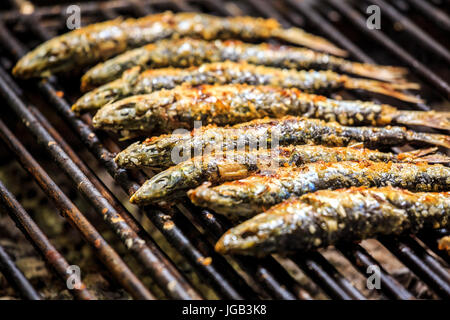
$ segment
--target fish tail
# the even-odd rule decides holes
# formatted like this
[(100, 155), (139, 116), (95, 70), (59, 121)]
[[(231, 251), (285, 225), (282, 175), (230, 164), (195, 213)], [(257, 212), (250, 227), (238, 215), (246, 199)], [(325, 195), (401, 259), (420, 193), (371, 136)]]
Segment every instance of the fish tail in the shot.
[(409, 94), (403, 93), (398, 90), (416, 89), (420, 88), (418, 84), (414, 83), (388, 83), (379, 81), (363, 79), (358, 79), (347, 77), (345, 77), (344, 86), (345, 88), (354, 90), (358, 89), (362, 89), (371, 92), (377, 93), (396, 98), (397, 99), (413, 103), (423, 103), (424, 101), (419, 98)]
[(395, 82), (404, 81), (404, 77), (407, 73), (407, 69), (401, 67), (387, 66), (381, 66), (377, 65), (345, 61), (340, 64), (340, 70), (346, 72), (364, 77), (376, 79), (389, 82)]
[(272, 35), (274, 37), (291, 43), (310, 48), (316, 50), (329, 53), (338, 56), (344, 57), (348, 55), (346, 51), (336, 46), (327, 40), (321, 37), (313, 35), (302, 30), (298, 28), (291, 28), (287, 29), (274, 29)]
[(437, 147), (430, 147), (432, 148), (420, 149), (414, 150), (409, 152), (405, 152), (398, 155), (399, 159), (409, 159), (413, 162), (423, 162), (445, 164), (450, 164), (450, 157), (441, 153), (437, 153), (438, 149)]
[(424, 126), (432, 128), (446, 130), (450, 130), (450, 112), (439, 112), (431, 111), (427, 112), (419, 111), (404, 111), (402, 110), (397, 112), (394, 118), (395, 122), (399, 124), (410, 125), (415, 125)]
[(409, 131), (408, 133), (407, 140), (411, 142), (421, 142), (433, 145), (444, 147), (448, 149), (450, 149), (450, 136), (441, 134), (424, 133), (420, 132)]

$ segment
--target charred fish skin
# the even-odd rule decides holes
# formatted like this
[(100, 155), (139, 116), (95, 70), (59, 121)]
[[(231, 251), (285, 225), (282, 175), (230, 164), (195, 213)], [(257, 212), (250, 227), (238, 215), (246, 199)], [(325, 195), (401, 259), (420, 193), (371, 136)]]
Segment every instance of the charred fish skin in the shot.
[(111, 81), (120, 77), (123, 72), (131, 67), (138, 66), (145, 68), (178, 67), (186, 67), (199, 65), (203, 63), (226, 61), (245, 61), (253, 64), (281, 68), (304, 69), (324, 69), (353, 74), (384, 81), (401, 81), (406, 73), (405, 69), (399, 67), (383, 66), (353, 62), (304, 48), (273, 45), (265, 43), (261, 44), (252, 44), (234, 40), (220, 41), (222, 40), (208, 41), (188, 38), (164, 40), (135, 49), (126, 52), (94, 67), (86, 73), (82, 80), (83, 88), (94, 87)]
[(69, 70), (94, 63), (136, 47), (162, 39), (177, 36), (191, 36), (210, 40), (220, 38), (240, 38), (245, 40), (264, 39), (273, 37), (297, 44), (308, 46), (320, 50), (325, 50), (337, 55), (345, 55), (345, 52), (324, 39), (305, 32), (299, 28), (283, 29), (278, 22), (272, 19), (267, 19), (247, 17), (219, 17), (197, 13), (173, 13), (169, 11), (137, 19), (119, 19), (95, 24), (75, 30), (52, 39), (42, 44), (22, 58), (14, 69), (14, 75), (25, 78), (45, 76), (55, 72)]
[(145, 198), (146, 202), (156, 202), (171, 199), (190, 189), (197, 187), (205, 181), (215, 185), (228, 181), (245, 178), (254, 173), (286, 166), (297, 166), (320, 161), (331, 162), (367, 160), (389, 162), (403, 162), (424, 161), (412, 154), (406, 154), (398, 155), (365, 149), (342, 147), (331, 148), (322, 146), (304, 145), (306, 146), (295, 146), (281, 147), (271, 150), (256, 150), (245, 152), (229, 152), (193, 158), (161, 172), (147, 180), (137, 192), (141, 199)]
[(148, 94), (163, 89), (172, 89), (182, 84), (198, 85), (205, 84), (232, 84), (268, 85), (288, 88), (295, 87), (307, 91), (325, 92), (339, 87), (343, 81), (342, 77), (330, 71), (301, 71), (257, 66), (241, 62), (239, 63), (227, 61), (216, 63), (204, 64), (198, 67), (193, 67), (185, 69), (179, 68), (170, 68), (152, 69), (141, 72), (141, 67), (135, 67), (124, 72), (121, 78), (96, 88), (82, 96), (71, 108), (76, 112), (80, 112), (98, 109), (110, 102), (133, 95)]
[(288, 116), (280, 119), (259, 119), (229, 127), (205, 126), (184, 134), (172, 135), (168, 134), (150, 138), (143, 141), (132, 144), (117, 155), (115, 159), (119, 166), (130, 168), (146, 166), (164, 169), (178, 163), (176, 155), (182, 154), (183, 161), (198, 155), (219, 152), (237, 150), (242, 151), (246, 150), (271, 148), (277, 142), (282, 146), (291, 145), (316, 144), (333, 147), (338, 146), (347, 146), (357, 143), (361, 143), (368, 148), (376, 148), (382, 146), (391, 146), (400, 145), (410, 142), (422, 142), (450, 148), (450, 137), (445, 135), (422, 133), (409, 131), (402, 127), (352, 127), (342, 126), (337, 123), (299, 117)]
[(411, 100), (411, 96), (402, 95), (398, 90), (403, 89), (418, 89), (414, 84), (402, 83), (386, 83), (362, 79), (357, 79), (338, 74), (329, 70), (325, 71), (283, 69), (252, 65), (244, 62), (239, 62), (224, 61), (226, 62), (210, 63), (186, 69), (168, 68), (152, 69), (141, 72), (141, 67), (134, 67), (123, 73), (122, 77), (90, 91), (77, 100), (72, 109), (79, 113), (100, 108), (110, 102), (133, 95), (148, 94), (163, 89), (172, 89), (181, 84), (199, 85), (204, 84), (234, 84), (267, 85), (285, 88), (297, 88), (306, 92), (317, 93), (325, 93), (347, 88), (351, 90), (356, 89), (371, 91), (401, 99)]
[(422, 112), (417, 111), (411, 112), (398, 110), (392, 106), (360, 101), (327, 99), (327, 97), (304, 93), (295, 88), (286, 89), (268, 86), (256, 86), (237, 84), (227, 85), (205, 85), (197, 86), (183, 85), (170, 90), (163, 90), (146, 95), (138, 95), (123, 99), (105, 106), (98, 111), (93, 119), (93, 125), (98, 128), (115, 131), (124, 130), (137, 130), (150, 133), (157, 128), (159, 132), (170, 132), (178, 128), (193, 129), (195, 121), (200, 121), (204, 124), (215, 124), (219, 126), (231, 125), (265, 117), (279, 118), (288, 115), (303, 116), (309, 118), (316, 118), (328, 121), (335, 121), (343, 125), (366, 125), (383, 126), (389, 124), (395, 124), (398, 119), (416, 124), (421, 123), (427, 126), (428, 120), (433, 119), (432, 124), (441, 124), (443, 129), (450, 129), (450, 121), (445, 119), (450, 117), (450, 113)]
[[(323, 189), (334, 189), (364, 186), (371, 187), (390, 186), (399, 187), (414, 191), (450, 191), (450, 168), (440, 165), (417, 164), (407, 163), (389, 163), (365, 161), (359, 162), (344, 162), (333, 163), (313, 163), (298, 167), (280, 168), (272, 172), (254, 174), (247, 178), (226, 183), (209, 188), (206, 184), (188, 192), (188, 196), (194, 204), (203, 207), (207, 207), (218, 213), (222, 214), (234, 219), (249, 218), (293, 196), (297, 196)], [(139, 195), (134, 194), (135, 203), (139, 202)]]
[(262, 256), (272, 253), (286, 253), (296, 251), (309, 251), (346, 241), (356, 241), (383, 235), (397, 235), (407, 232), (415, 232), (425, 227), (438, 228), (450, 226), (450, 192), (436, 193), (415, 193), (400, 189), (389, 187), (380, 188), (355, 188), (336, 190), (323, 190), (300, 197), (287, 200), (229, 230), (220, 238), (215, 247), (217, 251), (223, 254), (238, 254)]

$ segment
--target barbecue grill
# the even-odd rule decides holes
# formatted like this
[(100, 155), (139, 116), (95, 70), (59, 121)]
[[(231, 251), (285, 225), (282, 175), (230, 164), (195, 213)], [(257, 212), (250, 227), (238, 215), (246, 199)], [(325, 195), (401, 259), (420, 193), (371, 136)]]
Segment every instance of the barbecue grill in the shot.
[[(79, 94), (79, 77), (53, 77), (43, 80), (18, 81), (10, 76), (10, 71), (16, 60), (37, 44), (66, 31), (67, 8), (71, 3), (51, 6), (44, 1), (10, 1), (1, 3), (0, 38), (0, 93), (4, 100), (0, 122), (0, 135), (5, 156), (14, 157), (35, 181), (70, 224), (92, 248), (110, 281), (136, 299), (202, 299), (210, 297), (229, 299), (309, 299), (324, 297), (335, 299), (366, 299), (370, 298), (409, 299), (422, 298), (420, 292), (386, 267), (385, 262), (374, 257), (376, 248), (403, 266), (406, 273), (428, 291), (431, 298), (450, 298), (449, 256), (437, 249), (437, 239), (449, 232), (445, 230), (422, 232), (415, 236), (386, 237), (362, 244), (344, 244), (322, 251), (284, 257), (272, 256), (261, 259), (250, 257), (224, 257), (214, 252), (213, 244), (231, 224), (212, 212), (195, 207), (185, 200), (171, 207), (148, 206), (136, 212), (118, 198), (120, 192), (92, 169), (100, 167), (130, 196), (147, 178), (148, 172), (134, 172), (116, 167), (113, 157), (125, 144), (121, 141), (92, 130), (90, 115), (78, 117), (69, 108)], [(448, 109), (450, 96), (449, 75), (450, 52), (447, 39), (450, 26), (448, 1), (400, 0), (343, 1), (339, 0), (314, 1), (298, 0), (263, 1), (251, 0), (232, 1), (206, 0), (142, 0), (138, 1), (91, 1), (79, 3), (83, 25), (114, 18), (120, 15), (137, 17), (166, 10), (204, 12), (219, 15), (251, 15), (275, 18), (285, 26), (295, 25), (327, 38), (348, 51), (351, 59), (366, 62), (406, 66), (411, 72), (411, 80), (419, 82), (423, 87), (419, 95), (429, 103), (414, 105), (419, 109)], [(40, 254), (54, 274), (65, 283), (72, 275), (66, 271), (71, 264), (66, 255), (58, 251), (32, 217), (5, 185), (0, 182), (0, 193), (4, 209)], [(44, 298), (15, 264), (14, 254), (0, 246), (0, 264), (3, 275), (19, 296), (26, 299)], [(84, 198), (89, 214), (71, 199), (55, 181), (58, 173), (46, 169), (45, 157), (50, 158), (65, 175), (62, 179), (70, 182)], [(366, 7), (372, 3), (380, 7), (382, 16), (381, 30), (370, 30), (366, 24)], [(370, 293), (364, 286), (369, 266), (379, 266), (380, 289)], [(75, 299), (95, 299), (84, 284), (80, 284), (70, 291)], [(113, 232), (121, 240), (114, 242), (105, 239), (99, 230), (100, 226)], [(172, 258), (175, 254), (187, 264), (195, 276), (188, 275)], [(357, 92), (352, 96), (343, 92), (340, 96), (379, 100), (377, 96)], [(165, 246), (149, 232), (149, 227), (157, 229), (169, 246)], [(364, 280), (362, 286), (350, 278), (346, 268)], [(155, 286), (144, 285), (143, 276), (150, 277)], [(16, 132), (18, 127), (32, 138), (28, 139)], [(142, 215), (151, 221), (151, 226), (143, 225)], [(140, 268), (128, 262), (134, 258)], [(118, 254), (118, 241), (124, 245)], [(34, 156), (38, 152), (43, 152), (44, 157)]]

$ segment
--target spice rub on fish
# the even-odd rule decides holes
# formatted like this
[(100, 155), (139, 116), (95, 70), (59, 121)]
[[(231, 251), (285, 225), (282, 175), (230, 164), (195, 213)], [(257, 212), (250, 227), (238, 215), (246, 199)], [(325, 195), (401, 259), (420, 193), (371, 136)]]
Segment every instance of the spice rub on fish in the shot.
[(323, 38), (308, 33), (298, 28), (283, 29), (276, 20), (250, 17), (221, 17), (198, 13), (173, 13), (168, 11), (137, 19), (117, 19), (101, 23), (94, 24), (75, 30), (54, 38), (42, 44), (22, 58), (14, 68), (14, 75), (24, 78), (46, 76), (56, 72), (72, 70), (78, 67), (93, 64), (130, 49), (165, 38), (187, 36), (202, 38), (208, 40), (220, 38), (226, 39), (233, 38), (239, 38), (246, 40), (277, 38), (285, 41), (338, 55), (346, 55), (346, 52), (338, 48)]
[(161, 132), (169, 132), (179, 128), (194, 129), (194, 121), (200, 121), (204, 124), (231, 125), (265, 117), (279, 118), (288, 115), (294, 115), (322, 119), (328, 121), (336, 121), (344, 125), (367, 125), (382, 126), (390, 124), (412, 124), (450, 130), (450, 112), (437, 112), (407, 111), (399, 110), (391, 106), (361, 101), (328, 99), (323, 96), (304, 93), (296, 88), (283, 88), (267, 86), (256, 86), (237, 84), (227, 85), (205, 85), (197, 86), (183, 85), (170, 90), (164, 90), (145, 95), (132, 96), (104, 106), (98, 111), (93, 119), (93, 123), (95, 127), (114, 131), (127, 130), (131, 131), (136, 130), (150, 133), (154, 131)]
[[(404, 163), (390, 163), (366, 161), (353, 162), (345, 161), (343, 162), (329, 163), (317, 162), (298, 167), (279, 168), (271, 171), (254, 174), (244, 179), (228, 182), (211, 188), (206, 184), (188, 192), (189, 197), (193, 203), (199, 206), (209, 208), (218, 213), (223, 214), (233, 219), (249, 218), (292, 196), (297, 196), (323, 189), (334, 189), (363, 186), (371, 187), (390, 186), (399, 187), (413, 191), (430, 192), (450, 191), (450, 168), (440, 165)], [(137, 191), (131, 198), (132, 202), (139, 204), (141, 197)]]
[(343, 126), (338, 123), (300, 117), (289, 116), (279, 119), (259, 119), (229, 127), (205, 126), (187, 133), (169, 134), (153, 137), (140, 142), (133, 143), (115, 157), (117, 164), (123, 167), (133, 167), (146, 166), (164, 169), (198, 155), (236, 150), (243, 151), (251, 149), (260, 149), (277, 147), (278, 145), (289, 145), (316, 144), (328, 146), (349, 146), (356, 143), (362, 143), (365, 147), (372, 148), (400, 145), (412, 142), (418, 142), (450, 148), (450, 136), (438, 134), (425, 133), (410, 131), (402, 127), (353, 127)]
[[(228, 181), (245, 178), (253, 173), (288, 166), (298, 166), (319, 161), (330, 162), (366, 160), (388, 162), (423, 162), (429, 160), (433, 161), (435, 148), (397, 155), (366, 149), (343, 147), (332, 148), (328, 147), (311, 145), (302, 146), (293, 146), (281, 147), (271, 150), (267, 149), (244, 152), (228, 152), (200, 157), (190, 159), (157, 174), (145, 182), (138, 191), (140, 201), (155, 202), (185, 195), (186, 190), (196, 187), (207, 181), (215, 185)], [(448, 163), (449, 158), (444, 156)]]
[(150, 68), (173, 67), (187, 67), (209, 62), (232, 61), (244, 61), (257, 65), (262, 65), (281, 68), (306, 69), (327, 69), (385, 81), (397, 81), (402, 80), (406, 73), (405, 69), (400, 67), (384, 66), (354, 62), (304, 48), (274, 45), (265, 43), (261, 44), (252, 44), (234, 40), (221, 41), (221, 40), (210, 41), (188, 38), (164, 40), (131, 50), (97, 65), (90, 69), (82, 78), (82, 89), (86, 90), (119, 78), (124, 71), (135, 66), (139, 66), (145, 69)]
[(287, 200), (229, 230), (220, 238), (215, 247), (217, 251), (223, 254), (241, 254), (262, 256), (272, 253), (286, 253), (294, 251), (304, 251), (313, 250), (342, 242), (355, 241), (386, 235), (398, 235), (404, 233), (412, 233), (424, 228), (441, 228), (450, 226), (450, 192), (437, 193), (427, 192), (415, 193), (391, 187), (380, 188), (355, 188), (335, 190), (323, 190)]
[(130, 96), (150, 93), (163, 89), (172, 89), (181, 84), (199, 85), (204, 84), (233, 84), (267, 85), (285, 88), (297, 88), (306, 92), (317, 93), (335, 92), (343, 89), (354, 90), (359, 89), (394, 97), (398, 99), (413, 102), (420, 102), (421, 99), (399, 92), (403, 89), (418, 89), (418, 85), (411, 83), (388, 83), (364, 79), (358, 79), (328, 71), (283, 69), (252, 65), (244, 62), (225, 62), (204, 64), (198, 67), (193, 67), (185, 69), (170, 68), (152, 69), (142, 72), (140, 67), (131, 68), (124, 73), (121, 78), (101, 86), (83, 95), (71, 108), (78, 113), (97, 109), (112, 101)]

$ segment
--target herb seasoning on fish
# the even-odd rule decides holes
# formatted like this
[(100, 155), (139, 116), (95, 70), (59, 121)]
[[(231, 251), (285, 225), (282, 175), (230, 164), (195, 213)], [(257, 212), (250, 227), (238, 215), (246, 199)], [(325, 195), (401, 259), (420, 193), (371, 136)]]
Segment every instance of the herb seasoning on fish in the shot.
[[(130, 167), (146, 166), (158, 168), (166, 168), (195, 156), (216, 152), (238, 150), (271, 148), (273, 144), (285, 145), (318, 144), (328, 146), (347, 146), (357, 143), (362, 143), (365, 147), (372, 148), (400, 145), (411, 142), (418, 142), (450, 148), (450, 137), (446, 135), (409, 131), (401, 127), (354, 127), (342, 126), (337, 123), (299, 117), (288, 116), (280, 119), (259, 119), (229, 127), (205, 126), (184, 134), (169, 134), (153, 137), (140, 142), (133, 143), (117, 155), (115, 159), (119, 166)], [(181, 161), (177, 162), (173, 154), (180, 154)]]
[(42, 44), (22, 58), (14, 68), (14, 75), (23, 78), (47, 76), (56, 72), (72, 70), (79, 66), (84, 66), (98, 62), (130, 49), (165, 38), (187, 36), (191, 36), (210, 40), (220, 38), (239, 38), (246, 40), (277, 38), (285, 41), (338, 55), (346, 55), (346, 53), (321, 37), (315, 36), (297, 28), (283, 29), (276, 20), (250, 17), (220, 17), (198, 13), (173, 13), (168, 11), (137, 19), (117, 19), (101, 23), (94, 24), (75, 30), (54, 38)]
[(336, 121), (344, 125), (366, 125), (383, 126), (389, 124), (407, 124), (420, 125), (450, 130), (450, 112), (403, 111), (390, 106), (367, 102), (348, 100), (335, 100), (316, 95), (304, 93), (295, 88), (285, 89), (277, 87), (232, 84), (228, 85), (203, 85), (194, 87), (183, 85), (170, 90), (164, 90), (145, 95), (139, 95), (126, 98), (105, 106), (99, 110), (93, 119), (93, 123), (95, 127), (114, 131), (127, 130), (131, 131), (136, 130), (150, 133), (155, 130), (159, 132), (169, 132), (179, 128), (194, 129), (194, 121), (200, 121), (204, 124), (231, 125), (265, 117), (280, 118), (287, 115), (299, 115), (309, 118), (317, 118), (329, 121)]
[(356, 241), (383, 235), (396, 235), (408, 232), (416, 232), (424, 227), (435, 228), (450, 227), (450, 193), (413, 193), (405, 190), (389, 187), (381, 188), (355, 188), (336, 190), (324, 190), (287, 200), (227, 231), (216, 244), (216, 251), (225, 254), (248, 254), (261, 256), (273, 253), (280, 253), (312, 250), (346, 241)]
[[(157, 174), (145, 182), (138, 191), (140, 198), (148, 202), (156, 202), (169, 199), (180, 195), (184, 195), (187, 190), (198, 186), (207, 181), (215, 185), (227, 181), (245, 178), (253, 173), (287, 166), (296, 166), (321, 161), (328, 162), (351, 161), (367, 160), (389, 162), (422, 162), (435, 159), (436, 155), (432, 154), (436, 148), (397, 155), (366, 149), (343, 147), (330, 148), (322, 146), (304, 145), (298, 146), (281, 147), (271, 150), (256, 150), (245, 152), (230, 152), (194, 158), (181, 163)], [(449, 161), (449, 157), (442, 157), (441, 162), (445, 159)]]
[(179, 67), (187, 67), (209, 62), (230, 61), (245, 61), (257, 65), (262, 65), (282, 68), (305, 69), (328, 69), (386, 81), (394, 81), (401, 80), (407, 71), (401, 67), (383, 66), (353, 62), (304, 48), (263, 44), (250, 44), (235, 40), (221, 41), (209, 41), (186, 38), (178, 39), (164, 40), (135, 49), (126, 52), (94, 67), (88, 71), (82, 79), (82, 86), (83, 90), (103, 84), (118, 78), (126, 70), (135, 66), (140, 66), (144, 68)]
[[(194, 204), (203, 207), (207, 207), (218, 213), (224, 214), (233, 219), (249, 218), (292, 196), (299, 196), (307, 193), (325, 189), (335, 189), (362, 186), (374, 187), (385, 186), (392, 186), (399, 187), (413, 191), (450, 191), (450, 168), (440, 165), (436, 165), (405, 163), (390, 163), (366, 161), (354, 162), (345, 162), (327, 163), (318, 162), (298, 167), (280, 168), (267, 173), (260, 173), (252, 175), (244, 179), (228, 182), (211, 188), (206, 184), (188, 192), (189, 197)], [(137, 191), (131, 198), (132, 202), (140, 204), (145, 203), (145, 198)]]
[(353, 90), (358, 89), (381, 94), (412, 102), (420, 102), (420, 99), (403, 93), (397, 90), (408, 89), (418, 89), (418, 85), (411, 83), (388, 83), (364, 79), (358, 79), (328, 71), (305, 70), (299, 71), (292, 69), (283, 69), (252, 65), (244, 62), (239, 63), (227, 61), (218, 63), (205, 64), (198, 67), (193, 67), (186, 69), (167, 68), (146, 70), (140, 74), (141, 67), (134, 67), (124, 73), (121, 78), (99, 87), (87, 93), (77, 100), (72, 108), (75, 112), (79, 113), (100, 108), (110, 102), (129, 96), (150, 93), (163, 89), (172, 89), (181, 84), (199, 85), (204, 84), (233, 84), (267, 85), (285, 88), (297, 88), (306, 92), (323, 93), (345, 89)]

